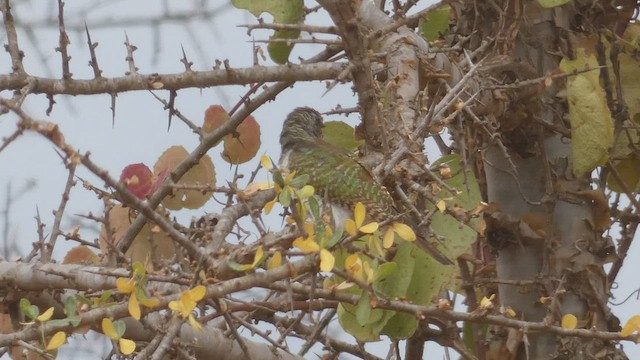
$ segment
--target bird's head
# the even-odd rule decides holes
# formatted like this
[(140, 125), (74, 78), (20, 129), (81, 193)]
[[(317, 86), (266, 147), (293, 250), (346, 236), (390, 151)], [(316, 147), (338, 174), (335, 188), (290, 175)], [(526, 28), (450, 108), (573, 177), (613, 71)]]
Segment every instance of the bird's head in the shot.
[(300, 107), (293, 110), (287, 117), (284, 122), (282, 131), (280, 137), (280, 143), (283, 148), (293, 145), (297, 141), (305, 139), (310, 140), (322, 138), (323, 119), (319, 112), (314, 109), (307, 107)]

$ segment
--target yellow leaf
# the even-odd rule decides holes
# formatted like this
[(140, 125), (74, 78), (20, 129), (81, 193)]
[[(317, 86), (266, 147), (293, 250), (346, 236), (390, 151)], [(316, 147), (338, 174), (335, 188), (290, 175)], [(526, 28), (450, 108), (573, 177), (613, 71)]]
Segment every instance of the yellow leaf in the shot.
[(351, 235), (355, 235), (357, 232), (357, 227), (355, 222), (351, 219), (347, 219), (344, 224), (344, 227), (345, 231)]
[(321, 249), (320, 252), (320, 257), (321, 261), (320, 266), (320, 270), (324, 272), (331, 272), (335, 264), (335, 257), (329, 251), (325, 249)]
[(251, 263), (251, 268), (254, 269), (262, 259), (264, 255), (264, 251), (262, 247), (263, 246), (259, 246), (254, 256), (254, 260), (252, 264)]
[(54, 308), (52, 307), (51, 307), (48, 309), (42, 314), (37, 317), (37, 321), (38, 320), (42, 322), (48, 321), (52, 316), (54, 312)]
[(181, 314), (183, 311), (183, 307), (181, 302), (179, 301), (171, 301), (168, 306), (169, 306), (170, 309), (176, 312)]
[(141, 314), (139, 303), (137, 299), (136, 293), (132, 293), (129, 299), (128, 306), (128, 310), (130, 314), (134, 319), (139, 320), (140, 320)]
[[(573, 171), (578, 175), (589, 173), (596, 167), (605, 163), (609, 157), (609, 148), (613, 145), (614, 137), (614, 124), (603, 87), (600, 82), (600, 70), (575, 74), (567, 78), (566, 88), (572, 139), (571, 138)], [(573, 60), (566, 58), (560, 62), (559, 67), (563, 72), (570, 74), (575, 70), (581, 70), (586, 68), (597, 69), (599, 63), (594, 47), (596, 42), (588, 43), (576, 44)]]
[(126, 356), (131, 354), (135, 351), (136, 347), (136, 346), (135, 342), (129, 339), (120, 338), (118, 341), (120, 350), (122, 354)]
[(369, 235), (367, 241), (369, 249), (374, 252), (377, 256), (384, 257), (385, 253), (382, 247), (382, 246), (381, 242), (379, 238), (373, 235)]
[(273, 168), (273, 164), (271, 158), (265, 154), (261, 157), (261, 163), (264, 168), (268, 170), (270, 170)]
[(366, 281), (369, 285), (370, 284), (373, 282), (374, 276), (374, 271), (370, 264), (368, 262), (364, 262), (363, 265), (363, 272), (366, 277)]
[(569, 329), (575, 329), (577, 325), (577, 317), (572, 314), (567, 314), (563, 316), (561, 324), (562, 328)]
[(272, 210), (278, 199), (277, 195), (276, 198), (275, 198), (267, 203), (264, 208), (266, 214), (269, 214)]
[(495, 294), (492, 294), (488, 299), (485, 295), (485, 297), (483, 297), (480, 303), (480, 308), (483, 309), (491, 309), (493, 308), (493, 304), (492, 300), (495, 298)]
[(193, 288), (194, 289), (189, 290), (189, 294), (192, 300), (196, 302), (198, 302), (203, 299), (206, 294), (206, 287), (202, 285), (199, 285)]
[(436, 205), (436, 206), (441, 213), (443, 213), (446, 209), (446, 204), (444, 200), (440, 200)]
[(308, 222), (303, 225), (303, 228), (305, 231), (309, 236), (310, 237), (314, 235), (315, 235), (315, 225), (312, 223), (311, 223)]
[(201, 331), (202, 331), (202, 326), (195, 318), (191, 313), (188, 318), (190, 323), (196, 330)]
[(54, 350), (65, 344), (66, 340), (66, 334), (62, 331), (58, 331), (58, 332), (54, 334), (47, 346), (45, 350)]
[(114, 340), (118, 340), (118, 335), (116, 330), (111, 319), (107, 318), (103, 318), (105, 319), (102, 319), (102, 330), (105, 335)]
[(130, 293), (134, 290), (135, 286), (135, 282), (133, 278), (129, 279), (123, 278), (118, 278), (116, 284), (119, 291), (123, 293)]
[(281, 266), (282, 262), (282, 255), (280, 251), (276, 251), (272, 256), (269, 262), (268, 261), (267, 269), (270, 270), (278, 267)]
[(343, 281), (342, 283), (338, 284), (335, 288), (335, 290), (345, 290), (350, 288), (354, 286), (355, 284), (355, 283), (347, 281)]
[(401, 223), (393, 223), (392, 227), (393, 227), (394, 230), (403, 240), (408, 241), (415, 241), (417, 237), (415, 233), (412, 228), (405, 224)]
[(348, 256), (345, 260), (345, 270), (353, 274), (358, 274), (362, 272), (362, 261), (357, 254), (353, 254)]
[(360, 227), (359, 230), (361, 232), (367, 234), (371, 234), (375, 232), (378, 229), (379, 225), (377, 222), (372, 222), (370, 223)]
[(314, 190), (313, 186), (309, 185), (304, 185), (297, 194), (300, 199), (305, 199), (310, 197), (314, 194)]
[(366, 213), (366, 210), (364, 206), (361, 202), (358, 202), (355, 207), (354, 216), (356, 227), (356, 228), (360, 228), (362, 225), (364, 221)]
[(634, 333), (635, 332), (640, 330), (640, 315), (635, 315), (628, 320), (621, 331), (621, 335), (625, 337), (630, 335)]
[(319, 245), (315, 241), (313, 237), (308, 238), (304, 239), (301, 237), (293, 241), (293, 246), (299, 249), (304, 253), (306, 254), (319, 251), (320, 249)]
[(144, 299), (139, 299), (140, 304), (144, 306), (144, 307), (151, 308), (157, 307), (160, 303), (161, 302), (157, 299), (153, 298), (146, 298)]
[(517, 314), (516, 314), (515, 310), (512, 309), (514, 308), (508, 307), (505, 310), (505, 315), (512, 318), (515, 318)]

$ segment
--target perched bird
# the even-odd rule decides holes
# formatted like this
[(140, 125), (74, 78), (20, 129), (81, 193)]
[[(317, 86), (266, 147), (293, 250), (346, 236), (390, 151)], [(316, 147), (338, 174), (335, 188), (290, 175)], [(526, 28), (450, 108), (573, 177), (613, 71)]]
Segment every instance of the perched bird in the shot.
[[(287, 169), (301, 175), (305, 174), (309, 176), (308, 184), (314, 187), (315, 191), (322, 199), (330, 204), (335, 219), (337, 211), (343, 214), (353, 211), (356, 203), (360, 202), (365, 206), (368, 220), (379, 222), (400, 215), (391, 196), (385, 187), (375, 180), (371, 172), (346, 152), (322, 140), (323, 119), (318, 111), (308, 107), (295, 108), (287, 117), (280, 136), (281, 154), (279, 165), (281, 169)], [(430, 253), (432, 257), (444, 264), (453, 264), (450, 260), (425, 239), (418, 234), (418, 246)]]

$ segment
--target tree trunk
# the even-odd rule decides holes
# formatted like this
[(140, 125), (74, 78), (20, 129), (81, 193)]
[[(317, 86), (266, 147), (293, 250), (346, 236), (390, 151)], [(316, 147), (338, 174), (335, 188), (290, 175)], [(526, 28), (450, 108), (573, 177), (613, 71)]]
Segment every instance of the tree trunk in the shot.
[[(566, 100), (558, 92), (564, 88), (559, 80), (545, 87), (539, 82), (528, 90), (493, 92), (495, 102), (483, 118), (483, 126), (496, 128), (499, 136), (486, 137), (486, 147), (482, 153), (482, 165), (486, 178), (486, 199), (496, 209), (486, 216), (487, 224), (486, 238), (496, 255), (496, 269), (500, 304), (516, 311), (518, 317), (528, 321), (544, 321), (550, 324), (559, 324), (564, 315), (576, 315), (579, 327), (618, 331), (619, 324), (608, 308), (609, 286), (603, 267), (606, 244), (602, 239), (602, 229), (595, 228), (593, 215), (600, 197), (598, 190), (590, 191), (589, 174), (576, 176), (572, 172), (571, 140), (548, 130), (554, 127), (568, 127), (565, 121), (568, 110)], [(502, 84), (542, 77), (555, 72), (563, 56), (570, 57), (566, 47), (573, 48), (567, 30), (576, 32), (575, 9), (568, 6), (545, 10), (535, 2), (508, 1), (496, 2), (500, 9), (488, 3), (468, 2), (457, 8), (459, 34), (472, 37), (470, 42), (492, 39), (493, 50), (488, 55), (484, 73)], [(551, 334), (495, 330), (494, 334), (503, 334), (488, 339), (492, 344), (488, 358), (502, 358), (514, 356), (519, 359), (588, 358), (597, 354), (606, 358), (615, 354), (625, 357), (611, 342), (588, 339), (560, 339)], [(477, 136), (482, 133), (466, 129), (468, 136)]]

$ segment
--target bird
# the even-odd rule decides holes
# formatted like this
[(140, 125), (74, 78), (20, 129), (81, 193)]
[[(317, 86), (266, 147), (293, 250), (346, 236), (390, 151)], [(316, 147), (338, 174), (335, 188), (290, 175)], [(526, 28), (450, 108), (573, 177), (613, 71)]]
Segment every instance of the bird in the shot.
[[(392, 218), (400, 218), (400, 221), (411, 223), (404, 214), (397, 208), (391, 195), (385, 187), (375, 179), (371, 171), (347, 152), (323, 140), (323, 131), (324, 123), (321, 114), (315, 109), (308, 107), (299, 107), (290, 112), (284, 122), (282, 131), (280, 136), (281, 154), (278, 164), (280, 169), (286, 169), (291, 172), (295, 171), (297, 176), (304, 175), (309, 176), (307, 184), (312, 186), (323, 202), (328, 202), (331, 207), (335, 223), (336, 213), (349, 214), (358, 202), (362, 203), (366, 210), (368, 220), (379, 222)], [(442, 264), (449, 265), (454, 263), (418, 233), (417, 245)]]

